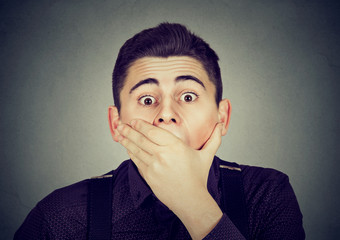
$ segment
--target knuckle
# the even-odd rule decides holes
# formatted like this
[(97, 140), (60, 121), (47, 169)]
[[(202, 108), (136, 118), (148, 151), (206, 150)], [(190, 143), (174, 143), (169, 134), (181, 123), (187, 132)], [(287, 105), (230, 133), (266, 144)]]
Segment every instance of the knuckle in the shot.
[(126, 147), (128, 144), (128, 139), (127, 138), (123, 138), (121, 141), (121, 144)]
[(124, 126), (122, 131), (125, 136), (126, 136), (130, 134), (130, 128), (126, 126)]
[(141, 149), (137, 148), (136, 147), (133, 151), (133, 155), (137, 156), (141, 153)]
[(146, 131), (146, 136), (152, 138), (154, 138), (156, 136), (157, 132), (157, 130), (153, 128), (149, 129)]
[(152, 161), (154, 162), (151, 164), (150, 163), (149, 172), (150, 174), (156, 172), (157, 172), (160, 167), (160, 162), (156, 161)]
[(137, 142), (142, 145), (145, 145), (147, 141), (146, 140), (144, 136), (143, 135), (139, 135), (137, 138)]
[(156, 157), (157, 161), (155, 161), (155, 163), (160, 165), (167, 166), (169, 163), (167, 159), (168, 159), (169, 153), (165, 151), (160, 151), (156, 153)]
[(155, 157), (159, 160), (161, 161), (164, 157), (164, 153), (162, 151), (158, 151), (155, 153)]
[(146, 180), (150, 180), (150, 178), (151, 178), (153, 174), (152, 173), (154, 170), (153, 164), (150, 165), (145, 169), (144, 173), (144, 177), (146, 177)]
[(141, 125), (140, 121), (136, 120), (134, 123), (133, 127), (137, 130), (140, 130), (141, 129)]

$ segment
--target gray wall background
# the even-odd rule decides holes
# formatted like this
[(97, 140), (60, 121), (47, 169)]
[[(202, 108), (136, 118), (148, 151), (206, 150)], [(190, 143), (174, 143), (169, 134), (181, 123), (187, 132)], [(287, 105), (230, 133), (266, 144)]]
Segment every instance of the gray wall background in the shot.
[(327, 1), (251, 1), (157, 1), (153, 0), (143, 1), (122, 0), (118, 1), (1, 1), (0, 6), (0, 77), (1, 81), (0, 100), (0, 172), (0, 222), (0, 239), (11, 239), (14, 232), (37, 202), (53, 190), (86, 178), (104, 173), (118, 166), (122, 160), (128, 157), (124, 150), (111, 140), (107, 120), (107, 106), (112, 104), (111, 75), (116, 56), (121, 45), (134, 34), (145, 28), (154, 26), (163, 21), (183, 23), (207, 41), (219, 53), (224, 85), (224, 97), (230, 98), (233, 108), (230, 129), (217, 155), (226, 160), (278, 169), (288, 174), (300, 204), (304, 217), (304, 226), (308, 239), (340, 239), (339, 208), (339, 96), (340, 56), (339, 4)]

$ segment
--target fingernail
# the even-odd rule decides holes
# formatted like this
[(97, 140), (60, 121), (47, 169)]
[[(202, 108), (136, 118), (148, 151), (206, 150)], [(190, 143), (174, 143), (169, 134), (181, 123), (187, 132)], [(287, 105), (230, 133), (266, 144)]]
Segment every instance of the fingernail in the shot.
[(121, 142), (119, 141), (123, 140), (123, 136), (122, 135), (118, 135), (117, 138), (118, 138), (118, 142)]

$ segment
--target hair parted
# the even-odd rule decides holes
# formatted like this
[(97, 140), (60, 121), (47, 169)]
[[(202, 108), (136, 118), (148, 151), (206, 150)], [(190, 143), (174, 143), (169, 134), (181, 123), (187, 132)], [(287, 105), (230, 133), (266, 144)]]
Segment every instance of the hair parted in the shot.
[(220, 69), (218, 63), (219, 58), (213, 49), (202, 39), (191, 32), (183, 25), (176, 23), (162, 23), (153, 28), (146, 29), (138, 33), (124, 43), (119, 52), (113, 72), (112, 79), (113, 96), (115, 105), (119, 112), (121, 107), (120, 98), (120, 93), (124, 85), (129, 67), (137, 60), (144, 57), (164, 57), (164, 58), (172, 56), (188, 56), (200, 61), (207, 72), (210, 80), (215, 85), (216, 91), (215, 97), (217, 105), (218, 105), (222, 98), (222, 89), (223, 91)]

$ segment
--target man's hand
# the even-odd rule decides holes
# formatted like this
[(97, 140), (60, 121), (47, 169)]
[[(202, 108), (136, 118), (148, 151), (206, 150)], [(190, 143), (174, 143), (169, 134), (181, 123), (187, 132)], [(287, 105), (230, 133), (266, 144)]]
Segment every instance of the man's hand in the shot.
[(142, 120), (133, 120), (130, 126), (125, 124), (120, 125), (117, 129), (120, 135), (119, 141), (127, 150), (129, 155), (137, 167), (140, 173), (160, 201), (161, 201), (180, 218), (193, 238), (196, 239), (203, 238), (217, 224), (221, 217), (222, 213), (217, 204), (207, 190), (207, 182), (210, 168), (215, 154), (221, 142), (221, 136), (222, 128), (221, 124), (217, 124), (210, 137), (201, 150), (197, 150), (193, 149), (171, 133), (161, 128), (152, 125)]

